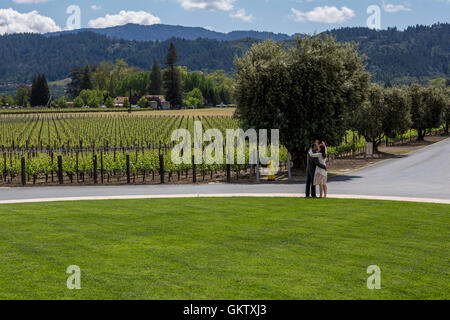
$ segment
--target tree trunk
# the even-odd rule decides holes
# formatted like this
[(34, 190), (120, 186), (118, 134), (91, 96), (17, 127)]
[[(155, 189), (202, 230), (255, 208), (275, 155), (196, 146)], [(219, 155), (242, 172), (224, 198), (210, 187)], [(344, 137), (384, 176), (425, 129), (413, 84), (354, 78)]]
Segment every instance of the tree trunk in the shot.
[(307, 151), (294, 151), (290, 153), (292, 153), (293, 163), (293, 168), (304, 170), (306, 170), (307, 166)]
[(418, 129), (418, 141), (424, 141), (424, 137), (425, 133), (423, 129)]
[(378, 148), (379, 146), (379, 142), (373, 142), (373, 153), (379, 153), (379, 149)]

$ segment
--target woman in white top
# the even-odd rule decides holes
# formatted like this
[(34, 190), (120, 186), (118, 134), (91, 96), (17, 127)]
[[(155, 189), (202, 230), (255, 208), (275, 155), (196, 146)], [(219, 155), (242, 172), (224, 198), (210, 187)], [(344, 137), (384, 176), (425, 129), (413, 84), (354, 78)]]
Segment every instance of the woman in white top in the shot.
[[(327, 170), (317, 167), (316, 170), (314, 178), (314, 184), (315, 186), (319, 185), (320, 189), (320, 198), (327, 198), (327, 190), (328, 192), (327, 183)], [(327, 156), (327, 152), (325, 144), (321, 144), (320, 147), (320, 153), (313, 153), (311, 149), (309, 152), (310, 157), (313, 157), (318, 158), (319, 162), (325, 166), (326, 166)]]

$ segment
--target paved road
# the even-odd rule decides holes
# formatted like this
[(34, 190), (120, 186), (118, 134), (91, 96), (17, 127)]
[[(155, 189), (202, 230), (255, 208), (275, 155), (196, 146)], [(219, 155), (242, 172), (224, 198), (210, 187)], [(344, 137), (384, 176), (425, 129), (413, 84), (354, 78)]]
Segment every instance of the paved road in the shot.
[[(351, 174), (335, 178), (329, 182), (330, 193), (336, 194), (422, 198), (450, 200), (450, 138), (441, 142), (425, 148), (404, 157), (386, 161), (371, 167), (356, 171)], [(190, 185), (138, 186), (122, 186), (74, 187), (70, 186), (52, 187), (0, 188), (0, 201), (6, 200), (77, 197), (143, 196), (152, 195), (217, 194), (258, 193), (256, 194), (281, 193), (287, 194), (304, 192), (304, 184), (236, 184)]]

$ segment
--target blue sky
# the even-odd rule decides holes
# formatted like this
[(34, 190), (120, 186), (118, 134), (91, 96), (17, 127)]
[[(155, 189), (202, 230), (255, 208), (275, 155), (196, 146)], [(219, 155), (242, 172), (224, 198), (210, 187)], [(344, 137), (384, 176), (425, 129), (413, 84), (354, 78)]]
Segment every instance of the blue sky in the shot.
[(164, 24), (205, 27), (217, 31), (226, 32), (234, 30), (255, 30), (288, 33), (311, 33), (344, 26), (365, 26), (368, 18), (367, 9), (370, 5), (377, 5), (381, 10), (381, 29), (396, 26), (401, 29), (409, 25), (422, 24), (428, 25), (438, 22), (449, 22), (450, 0), (252, 0), (128, 0), (124, 1), (108, 0), (1, 0), (0, 9), (0, 34), (18, 32), (46, 32), (67, 29), (67, 20), (70, 15), (66, 13), (68, 6), (75, 5), (80, 8), (81, 27), (103, 27), (132, 22), (143, 24), (164, 23)]

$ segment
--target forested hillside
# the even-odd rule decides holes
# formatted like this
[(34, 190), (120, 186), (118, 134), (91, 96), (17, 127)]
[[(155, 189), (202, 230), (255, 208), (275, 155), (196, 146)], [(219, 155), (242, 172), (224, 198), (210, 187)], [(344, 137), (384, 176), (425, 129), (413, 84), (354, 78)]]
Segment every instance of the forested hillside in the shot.
[(191, 27), (156, 24), (148, 26), (131, 24), (106, 28), (89, 28), (45, 34), (48, 36), (52, 36), (64, 34), (74, 34), (89, 31), (108, 36), (108, 37), (127, 40), (152, 41), (164, 41), (173, 38), (180, 38), (188, 40), (194, 40), (201, 38), (223, 41), (228, 41), (249, 38), (264, 40), (270, 38), (276, 41), (293, 40), (293, 37), (286, 34), (276, 34), (271, 32), (249, 31), (234, 31), (227, 33), (223, 33), (214, 31), (199, 27)]
[[(164, 63), (164, 58), (171, 41), (175, 42), (180, 58), (178, 64), (185, 66), (190, 70), (212, 71), (222, 69), (230, 73), (233, 69), (234, 56), (240, 56), (250, 48), (252, 44), (262, 40), (250, 39), (227, 41), (207, 39), (188, 40), (180, 39), (173, 39), (162, 42), (119, 40), (91, 32), (82, 32), (77, 34), (67, 34), (49, 37), (35, 34), (17, 34), (0, 36), (0, 84), (30, 83), (35, 73), (45, 73), (49, 81), (67, 78), (72, 67), (90, 64), (98, 65), (101, 61), (112, 61), (123, 58), (129, 65), (149, 70), (155, 58)], [(347, 28), (330, 31), (341, 41), (357, 41), (360, 45), (360, 52), (368, 56), (367, 65), (375, 81), (394, 85), (418, 81), (425, 84), (430, 78), (449, 77), (450, 24), (439, 24), (432, 26), (423, 26), (411, 27), (403, 31), (392, 29), (381, 31), (375, 31), (364, 28)], [(294, 44), (290, 41), (286, 41), (287, 46)]]
[(118, 59), (123, 59), (130, 65), (145, 69), (150, 69), (155, 58), (162, 63), (171, 41), (175, 42), (180, 58), (179, 64), (187, 67), (191, 70), (213, 71), (220, 69), (232, 71), (234, 55), (241, 55), (258, 40), (240, 40), (223, 42), (215, 40), (205, 39), (192, 40), (174, 39), (162, 42), (150, 42), (119, 40), (114, 40), (105, 36), (90, 32), (57, 36), (48, 38), (42, 35), (30, 34), (19, 34), (0, 36), (0, 83), (23, 82), (30, 82), (35, 72), (45, 73), (50, 81), (66, 78), (73, 67), (89, 64), (98, 64), (103, 61), (114, 61)]
[(368, 69), (372, 74), (374, 79), (379, 82), (389, 82), (393, 85), (404, 84), (408, 84), (417, 80), (426, 80), (430, 78), (443, 77), (449, 77), (450, 65), (450, 24), (441, 24), (432, 26), (420, 26), (410, 27), (403, 31), (399, 31), (395, 28), (381, 31), (376, 31), (365, 28), (346, 28), (332, 31), (339, 41), (358, 41), (361, 52), (368, 56)]

